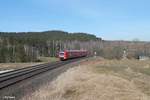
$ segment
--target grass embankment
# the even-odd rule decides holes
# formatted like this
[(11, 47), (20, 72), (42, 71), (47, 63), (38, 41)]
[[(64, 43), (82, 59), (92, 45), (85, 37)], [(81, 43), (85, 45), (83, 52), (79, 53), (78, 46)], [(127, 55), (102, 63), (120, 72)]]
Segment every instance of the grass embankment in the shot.
[(59, 60), (59, 58), (53, 57), (39, 57), (39, 60), (42, 62), (54, 62)]
[(52, 57), (39, 57), (39, 60), (42, 62), (35, 62), (21, 63), (0, 63), (0, 71), (3, 70), (15, 69), (27, 67), (36, 65), (49, 62), (54, 62), (60, 60), (58, 58)]
[(70, 69), (66, 72), (62, 74), (58, 77), (52, 82), (42, 87), (37, 91), (34, 93), (27, 96), (23, 97), (23, 100), (150, 100), (150, 73), (149, 75), (150, 69), (150, 62), (148, 61), (127, 60), (119, 60), (121, 61), (115, 60), (103, 60), (98, 58), (96, 59), (94, 58), (89, 61), (81, 63), (80, 64), (79, 66)]

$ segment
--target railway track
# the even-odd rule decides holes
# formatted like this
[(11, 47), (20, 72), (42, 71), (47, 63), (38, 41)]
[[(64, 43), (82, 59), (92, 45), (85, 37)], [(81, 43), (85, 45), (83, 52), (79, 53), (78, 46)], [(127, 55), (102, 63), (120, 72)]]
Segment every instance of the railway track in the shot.
[(70, 63), (83, 59), (84, 58), (79, 58), (77, 59), (73, 59), (65, 61), (59, 61), (51, 63), (42, 64), (28, 67), (20, 69), (19, 69), (12, 71), (4, 73), (1, 73), (0, 76), (0, 89), (2, 89), (12, 85), (16, 83), (26, 79), (42, 73), (47, 71), (52, 70), (54, 69)]

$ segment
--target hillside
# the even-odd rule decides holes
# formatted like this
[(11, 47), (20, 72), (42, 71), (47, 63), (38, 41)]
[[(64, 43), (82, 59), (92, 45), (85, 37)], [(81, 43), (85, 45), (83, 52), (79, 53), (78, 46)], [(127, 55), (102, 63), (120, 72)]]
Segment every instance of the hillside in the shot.
[(77, 50), (81, 49), (85, 49), (89, 51), (92, 56), (95, 52), (97, 52), (97, 56), (100, 56), (109, 59), (121, 59), (123, 56), (124, 51), (126, 51), (127, 57), (127, 58), (131, 59), (132, 58), (137, 58), (142, 55), (143, 56), (150, 56), (150, 42), (138, 41), (117, 41), (103, 40), (99, 38), (94, 35), (86, 33), (72, 33), (61, 31), (46, 31), (42, 32), (18, 32), (20, 33), (13, 32), (7, 33), (9, 32), (0, 32), (0, 62), (4, 62), (2, 63), (9, 62), (32, 62), (41, 61), (37, 58), (41, 57), (57, 57), (58, 52), (67, 49), (77, 49)]
[(46, 31), (42, 32), (9, 32), (11, 33), (7, 32), (0, 32), (0, 37), (5, 38), (5, 37), (8, 38), (20, 39), (24, 39), (23, 41), (25, 41), (25, 39), (35, 39), (38, 41), (39, 40), (63, 40), (61, 41), (66, 40), (79, 40), (83, 41), (94, 40), (101, 39), (99, 38), (98, 38), (94, 35), (86, 33), (70, 33), (62, 31)]
[[(101, 41), (101, 38), (98, 38), (94, 35), (89, 34), (85, 33), (70, 33), (62, 31), (45, 31), (43, 32), (17, 32), (19, 33), (13, 32), (0, 32), (0, 62), (29, 62), (34, 61), (32, 62), (39, 61), (38, 58), (38, 57), (43, 56), (48, 56), (46, 57), (53, 56), (57, 56), (57, 53), (62, 50), (67, 49), (82, 49), (80, 48), (86, 49), (89, 45), (88, 41)], [(81, 45), (83, 42), (87, 44), (87, 46), (84, 45), (86, 44)]]

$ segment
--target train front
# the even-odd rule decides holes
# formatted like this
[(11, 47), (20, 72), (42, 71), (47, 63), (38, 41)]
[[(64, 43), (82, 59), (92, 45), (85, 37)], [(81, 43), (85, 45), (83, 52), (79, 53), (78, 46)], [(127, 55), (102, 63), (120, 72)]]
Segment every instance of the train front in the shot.
[(59, 51), (59, 59), (62, 61), (67, 59), (67, 53), (65, 51), (61, 51), (60, 53)]

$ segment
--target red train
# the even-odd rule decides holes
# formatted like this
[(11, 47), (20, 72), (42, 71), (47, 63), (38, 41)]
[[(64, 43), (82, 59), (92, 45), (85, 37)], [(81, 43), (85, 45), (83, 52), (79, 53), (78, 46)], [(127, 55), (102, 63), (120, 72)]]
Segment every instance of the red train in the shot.
[(85, 50), (67, 50), (59, 52), (59, 56), (60, 60), (65, 60), (75, 58), (83, 57), (87, 56), (88, 52)]

